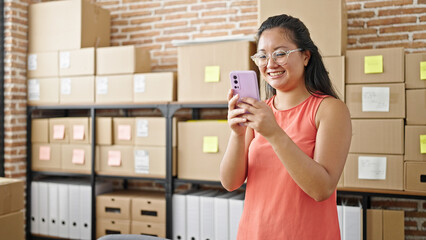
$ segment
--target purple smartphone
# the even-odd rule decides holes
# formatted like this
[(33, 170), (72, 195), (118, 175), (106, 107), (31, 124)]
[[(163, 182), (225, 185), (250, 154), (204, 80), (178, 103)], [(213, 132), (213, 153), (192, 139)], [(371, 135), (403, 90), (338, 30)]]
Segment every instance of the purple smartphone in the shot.
[(251, 71), (232, 71), (230, 74), (230, 78), (231, 86), (234, 91), (233, 90), (233, 95), (239, 94), (240, 98), (243, 97), (248, 97), (260, 100), (259, 93), (258, 81), (257, 77), (256, 72), (249, 70)]

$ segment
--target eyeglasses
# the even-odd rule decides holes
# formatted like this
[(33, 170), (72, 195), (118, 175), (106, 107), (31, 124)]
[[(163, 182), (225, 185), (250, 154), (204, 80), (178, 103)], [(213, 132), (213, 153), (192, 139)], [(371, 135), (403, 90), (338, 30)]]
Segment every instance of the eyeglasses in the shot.
[(286, 64), (290, 53), (298, 51), (303, 51), (301, 50), (303, 49), (299, 48), (297, 49), (285, 51), (283, 50), (278, 50), (274, 51), (271, 55), (268, 56), (267, 54), (263, 53), (257, 53), (250, 57), (255, 63), (258, 67), (263, 67), (267, 65), (270, 57), (272, 56), (273, 61), (277, 64), (282, 66)]

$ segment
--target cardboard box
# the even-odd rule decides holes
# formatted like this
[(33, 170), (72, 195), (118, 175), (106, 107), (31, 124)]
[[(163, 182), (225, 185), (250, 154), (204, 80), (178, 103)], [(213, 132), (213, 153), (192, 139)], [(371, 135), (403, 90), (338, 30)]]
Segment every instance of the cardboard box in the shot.
[(367, 223), (366, 221), (367, 230), (366, 228), (367, 234), (367, 239), (370, 239), (383, 240), (383, 210), (381, 209), (367, 209)]
[(95, 48), (86, 48), (71, 50), (63, 50), (59, 52), (59, 76), (64, 77), (87, 76), (93, 76), (96, 74), (95, 67)]
[(68, 119), (69, 133), (70, 138), (69, 141), (70, 143), (81, 144), (90, 144), (91, 142), (91, 119), (87, 117), (69, 117)]
[(49, 120), (48, 118), (45, 118), (41, 119), (32, 119), (31, 122), (31, 143), (48, 143), (49, 141)]
[(112, 121), (112, 117), (96, 117), (96, 145), (112, 145), (113, 143), (113, 132)]
[(61, 161), (62, 169), (67, 172), (87, 174), (91, 174), (92, 162), (92, 152), (90, 144), (61, 144)]
[(426, 163), (424, 162), (405, 162), (404, 165), (404, 180), (405, 184), (404, 189), (405, 191), (426, 192)]
[[(166, 175), (166, 149), (167, 148), (163, 147), (134, 146), (134, 170), (133, 174), (140, 176), (144, 175), (142, 176), (157, 178), (164, 178)], [(175, 157), (173, 157), (173, 166), (175, 165)], [(173, 148), (173, 156), (175, 155), (175, 148)], [(175, 170), (172, 174), (175, 175)]]
[(83, 76), (81, 77), (66, 77), (60, 78), (60, 104), (95, 104), (95, 76)]
[(136, 197), (132, 197), (132, 208), (131, 217), (132, 221), (137, 221), (153, 223), (161, 223), (165, 224), (166, 220), (166, 206), (165, 193), (159, 192), (152, 192), (154, 191), (149, 192), (147, 191), (140, 195)]
[(61, 144), (36, 144), (32, 144), (32, 149), (31, 166), (33, 171), (62, 171), (61, 160)]
[(166, 72), (162, 73), (151, 73), (133, 74), (133, 97), (134, 95), (133, 103), (142, 103), (169, 102), (176, 101), (177, 84), (176, 73), (174, 72)]
[(113, 120), (113, 140), (114, 138), (113, 144), (116, 145), (134, 145), (135, 139), (135, 118), (129, 117), (114, 117)]
[(98, 169), (98, 174), (109, 175), (130, 176), (134, 176), (134, 159), (133, 146), (125, 146), (114, 145), (110, 146), (100, 146), (100, 153), (99, 162), (95, 164), (100, 167)]
[(18, 211), (25, 208), (24, 201), (24, 194), (25, 190), (24, 189), (25, 181), (18, 179), (6, 178), (0, 177), (0, 215), (8, 214), (9, 213)]
[(130, 220), (112, 219), (98, 218), (96, 221), (96, 237), (99, 238), (105, 235), (114, 234), (130, 234)]
[(310, 32), (311, 37), (319, 49), (323, 56), (340, 56), (345, 55), (347, 40), (347, 21), (345, 1), (339, 0), (313, 1), (306, 0), (298, 1), (284, 0), (279, 2), (272, 0), (258, 0), (259, 11), (258, 12), (258, 25), (260, 26), (262, 22), (271, 16), (278, 15), (285, 13), (298, 18), (306, 25)]
[(131, 103), (133, 100), (133, 75), (111, 75), (107, 76), (96, 76), (95, 88), (96, 92), (95, 102), (102, 104), (112, 104)]
[(367, 239), (382, 240), (402, 240), (405, 238), (404, 225), (404, 211), (393, 210), (371, 209), (367, 209)]
[[(135, 120), (134, 131), (133, 135), (135, 136), (135, 145), (146, 146), (166, 146), (166, 119), (163, 117), (137, 117), (133, 120)], [(176, 141), (173, 141), (173, 146), (175, 146)]]
[(406, 88), (409, 89), (422, 88), (426, 88), (426, 70), (421, 71), (421, 65), (426, 67), (426, 53), (412, 53), (410, 54), (406, 54), (405, 57), (405, 80)]
[(102, 8), (85, 0), (72, 0), (68, 1), (54, 1), (32, 4), (29, 5), (28, 28), (28, 36), (29, 52), (38, 52), (62, 50), (77, 49), (89, 47), (101, 47), (110, 45), (110, 32), (111, 20), (109, 11)]
[(167, 237), (166, 236), (166, 226), (165, 224), (157, 223), (146, 222), (136, 221), (132, 221), (131, 224), (131, 234), (145, 235), (163, 238)]
[(38, 78), (59, 77), (59, 59), (57, 50), (52, 52), (42, 52), (32, 53), (28, 54), (27, 71), (27, 78)]
[(345, 101), (345, 57), (343, 56), (338, 56), (334, 57), (323, 57), (323, 61), (326, 68), (329, 73), (329, 75), (332, 85), (338, 96), (342, 101)]
[(106, 75), (125, 74), (142, 73), (151, 71), (151, 65), (150, 52), (147, 50), (142, 48), (138, 48), (132, 45), (126, 46), (118, 46), (98, 48), (96, 50), (96, 69), (97, 75)]
[(222, 42), (186, 45), (178, 47), (178, 95), (177, 97), (179, 102), (197, 102), (226, 101), (226, 95), (230, 88), (229, 73), (235, 70), (258, 70), (254, 63), (250, 58), (256, 51), (256, 46), (254, 42), (244, 41), (229, 41), (227, 42)]
[(404, 154), (404, 123), (403, 119), (352, 119), (352, 139), (349, 153), (366, 153), (389, 154)]
[(96, 196), (96, 215), (98, 219), (112, 219), (131, 220), (131, 196), (128, 191), (116, 191)]
[(426, 139), (426, 126), (405, 126), (405, 151), (404, 160), (407, 161), (422, 161), (426, 162), (426, 140), (421, 141), (422, 139)]
[(61, 118), (50, 118), (49, 121), (49, 142), (52, 143), (69, 143), (70, 141), (70, 131), (69, 118), (65, 117)]
[(346, 187), (369, 188), (382, 189), (403, 190), (403, 155), (390, 155), (368, 154), (348, 154), (348, 156), (344, 170), (344, 186)]
[(53, 105), (59, 103), (59, 78), (42, 78), (38, 79), (32, 78), (34, 79), (28, 79), (27, 84), (27, 100), (28, 105)]
[(337, 188), (342, 187), (344, 187), (344, 173), (343, 171), (339, 179), (337, 186)]
[(230, 134), (230, 130), (226, 121), (209, 121), (198, 121), (178, 122), (178, 178), (183, 179), (188, 179), (214, 181), (220, 181), (219, 174), (220, 163), (227, 146), (228, 141)]
[(352, 118), (405, 118), (405, 88), (403, 83), (399, 83), (397, 84), (378, 84), (346, 85), (346, 104), (348, 107)]
[(24, 210), (20, 210), (22, 211), (15, 212), (0, 216), (0, 236), (5, 239), (16, 240), (24, 240), (25, 238), (25, 227), (24, 222), (25, 224), (24, 215)]
[(410, 90), (406, 90), (406, 106), (407, 110), (406, 123), (408, 125), (426, 125), (426, 89), (414, 89)]
[(348, 50), (346, 53), (346, 83), (352, 84), (357, 83), (404, 83), (404, 48), (386, 48), (374, 49), (352, 50)]

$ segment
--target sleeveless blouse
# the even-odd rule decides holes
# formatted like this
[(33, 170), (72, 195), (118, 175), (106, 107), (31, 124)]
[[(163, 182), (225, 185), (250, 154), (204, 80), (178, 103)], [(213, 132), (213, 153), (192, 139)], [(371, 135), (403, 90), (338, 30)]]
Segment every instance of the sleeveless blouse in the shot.
[[(329, 240), (340, 239), (340, 234), (336, 202), (336, 191), (326, 200), (318, 202), (306, 194), (293, 180), (267, 140), (255, 131), (254, 138), (249, 146), (246, 191), (243, 214), (240, 220), (237, 240), (313, 240)], [(299, 148), (310, 157), (313, 158), (317, 131), (315, 120), (316, 113), (321, 102), (326, 96), (312, 95), (298, 105), (288, 110), (277, 110), (273, 104), (275, 96), (265, 102), (272, 108), (279, 125)]]

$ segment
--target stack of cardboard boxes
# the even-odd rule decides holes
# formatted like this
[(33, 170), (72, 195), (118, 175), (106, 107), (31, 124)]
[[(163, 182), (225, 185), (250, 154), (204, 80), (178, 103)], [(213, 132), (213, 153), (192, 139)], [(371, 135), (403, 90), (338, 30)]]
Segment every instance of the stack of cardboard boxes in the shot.
[(5, 239), (23, 240), (25, 239), (24, 216), (24, 188), (25, 182), (22, 180), (6, 178), (0, 178), (0, 236)]

